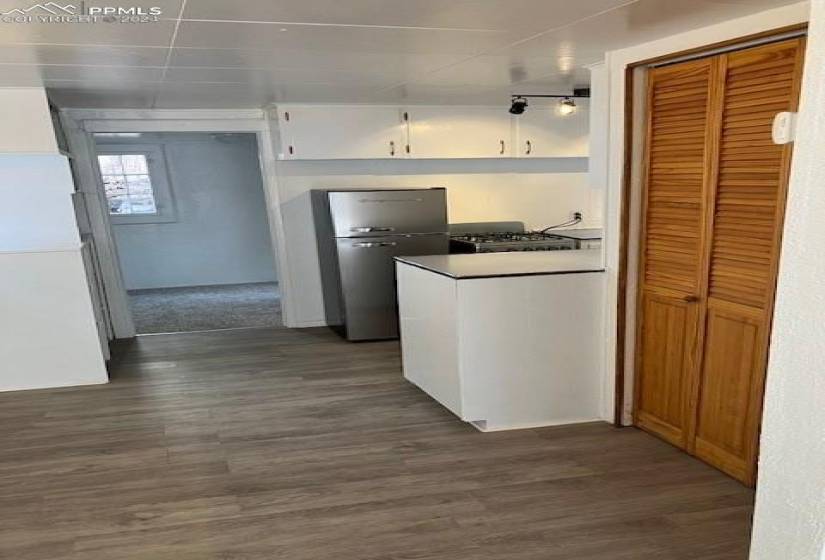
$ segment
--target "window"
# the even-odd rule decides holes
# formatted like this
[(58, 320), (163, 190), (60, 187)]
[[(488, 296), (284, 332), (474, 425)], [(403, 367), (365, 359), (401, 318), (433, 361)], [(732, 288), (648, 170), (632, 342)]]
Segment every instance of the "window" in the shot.
[(146, 154), (113, 154), (98, 156), (101, 173), (110, 214), (119, 216), (128, 215), (152, 215), (157, 214), (157, 206), (149, 172)]
[(151, 145), (113, 146), (102, 146), (98, 145), (98, 164), (112, 222), (116, 224), (168, 222), (175, 221), (175, 215), (164, 163), (163, 152), (160, 147)]

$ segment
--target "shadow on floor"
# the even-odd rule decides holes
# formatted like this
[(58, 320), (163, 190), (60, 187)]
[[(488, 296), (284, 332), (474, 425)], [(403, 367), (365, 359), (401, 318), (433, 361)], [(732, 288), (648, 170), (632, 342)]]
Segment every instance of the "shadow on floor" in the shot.
[(282, 327), (280, 296), (276, 283), (241, 284), (136, 290), (128, 291), (137, 334), (184, 332), (251, 327)]

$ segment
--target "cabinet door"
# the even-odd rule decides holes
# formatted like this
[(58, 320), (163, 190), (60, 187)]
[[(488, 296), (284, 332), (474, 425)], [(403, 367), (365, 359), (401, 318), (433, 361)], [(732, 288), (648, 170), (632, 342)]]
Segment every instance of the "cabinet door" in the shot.
[(405, 157), (406, 127), (401, 110), (392, 106), (283, 106), (278, 109), (283, 159), (389, 159)]
[(410, 156), (414, 158), (489, 158), (512, 157), (512, 138), (511, 119), (506, 107), (436, 107), (423, 106), (408, 108), (410, 137)]
[(587, 157), (589, 152), (589, 99), (575, 99), (577, 109), (575, 113), (564, 116), (557, 112), (558, 103), (537, 103), (528, 107), (524, 114), (513, 117), (517, 133), (515, 152), (516, 157)]
[(705, 283), (704, 257), (710, 175), (707, 171), (712, 160), (712, 135), (708, 120), (716, 100), (711, 95), (716, 66), (712, 60), (704, 59), (655, 69), (650, 72), (648, 87), (648, 131), (640, 277), (639, 335), (637, 341), (637, 375), (634, 419), (637, 425), (684, 449), (690, 447), (699, 356), (698, 340), (702, 314), (701, 300)]

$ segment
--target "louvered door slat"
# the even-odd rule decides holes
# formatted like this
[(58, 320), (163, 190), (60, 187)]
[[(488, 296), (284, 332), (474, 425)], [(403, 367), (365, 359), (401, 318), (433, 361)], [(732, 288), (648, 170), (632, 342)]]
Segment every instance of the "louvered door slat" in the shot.
[(655, 131), (648, 142), (647, 217), (647, 240), (644, 275), (647, 287), (671, 288), (668, 282), (676, 280), (681, 288), (696, 291), (700, 281), (700, 248), (693, 241), (701, 236), (704, 224), (702, 202), (704, 195), (703, 177), (706, 167), (705, 152), (710, 76), (710, 65), (706, 60), (652, 70), (650, 77), (650, 105), (649, 128)]
[[(779, 110), (788, 110), (791, 106), (794, 83), (794, 69), (797, 47), (796, 41), (729, 54), (720, 145), (721, 158), (714, 221), (716, 231), (727, 233), (728, 245), (713, 244), (710, 268), (711, 274), (709, 296), (750, 306), (764, 310), (770, 299), (772, 287), (772, 262), (762, 262), (759, 268), (749, 270), (760, 279), (761, 292), (756, 293), (749, 289), (737, 296), (739, 283), (735, 275), (715, 273), (723, 261), (747, 261), (744, 254), (751, 254), (757, 249), (775, 246), (779, 233), (776, 209), (782, 195), (782, 169), (779, 164), (756, 169), (747, 164), (736, 166), (741, 161), (750, 162), (754, 160), (740, 147), (745, 145), (762, 148), (764, 157), (778, 163), (782, 160), (783, 147), (772, 142), (770, 131), (776, 103), (780, 104)], [(750, 120), (750, 130), (743, 132), (737, 121), (730, 122), (730, 109), (748, 107), (762, 118)], [(754, 220), (754, 206), (763, 208), (758, 221)], [(748, 88), (737, 87), (743, 80)], [(773, 107), (764, 112), (763, 107)]]

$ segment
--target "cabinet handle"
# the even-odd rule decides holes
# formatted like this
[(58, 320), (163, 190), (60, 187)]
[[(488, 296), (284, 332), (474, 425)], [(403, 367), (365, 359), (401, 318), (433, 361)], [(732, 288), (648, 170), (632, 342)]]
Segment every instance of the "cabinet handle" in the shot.
[(397, 242), (360, 242), (352, 244), (354, 247), (361, 248), (370, 248), (389, 247), (393, 247), (397, 245)]
[(390, 149), (390, 155), (393, 156), (395, 155), (395, 143), (394, 141), (390, 141), (389, 143)]
[(528, 155), (531, 154), (532, 150), (532, 144), (530, 140), (527, 140), (526, 143), (526, 151), (524, 152)]
[(684, 302), (690, 303), (694, 303), (700, 301), (700, 297), (696, 295), (687, 295), (682, 298)]
[(396, 229), (392, 227), (372, 226), (365, 226), (363, 227), (354, 227), (350, 228), (350, 231), (356, 233), (382, 232), (392, 232)]
[(500, 140), (500, 155), (504, 155), (505, 151), (505, 142), (504, 140)]

